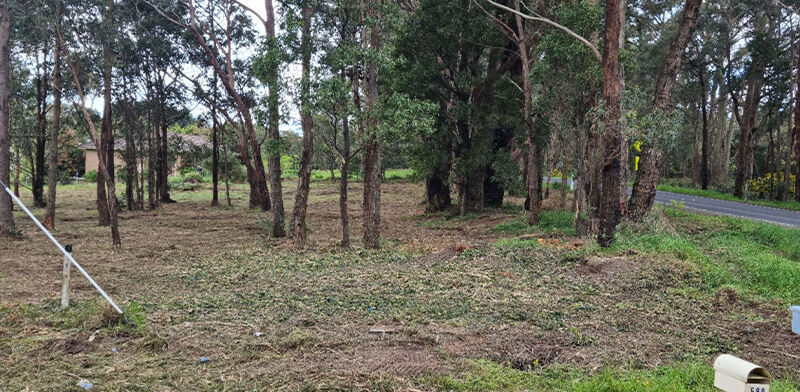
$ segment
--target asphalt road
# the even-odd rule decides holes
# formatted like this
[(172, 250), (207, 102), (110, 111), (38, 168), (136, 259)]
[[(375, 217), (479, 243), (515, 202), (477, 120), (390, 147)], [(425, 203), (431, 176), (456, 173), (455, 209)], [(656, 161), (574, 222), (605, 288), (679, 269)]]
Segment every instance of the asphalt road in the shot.
[(755, 205), (742, 202), (728, 201), (688, 195), (661, 191), (657, 191), (656, 196), (656, 202), (662, 204), (671, 205), (673, 200), (680, 203), (684, 203), (685, 208), (691, 210), (713, 214), (730, 216), (793, 227), (800, 227), (800, 212), (770, 207)]
[[(662, 191), (657, 191), (656, 196), (656, 202), (665, 205), (672, 205), (672, 201), (683, 203), (685, 209), (705, 213), (717, 215), (724, 215), (756, 221), (771, 223), (791, 227), (800, 228), (800, 211), (795, 211), (756, 205), (742, 202), (728, 201), (709, 198)], [(561, 178), (552, 178), (551, 182), (560, 182)]]

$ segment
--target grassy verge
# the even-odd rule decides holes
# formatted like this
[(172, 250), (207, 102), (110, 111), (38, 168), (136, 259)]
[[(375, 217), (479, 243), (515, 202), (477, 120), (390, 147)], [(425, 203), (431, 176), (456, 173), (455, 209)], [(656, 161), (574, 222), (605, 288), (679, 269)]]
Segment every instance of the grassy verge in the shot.
[(665, 184), (661, 184), (656, 188), (661, 191), (711, 198), (730, 201), (743, 202), (751, 204), (791, 210), (800, 211), (800, 202), (794, 201), (783, 202), (771, 200), (752, 199), (748, 200), (744, 200), (736, 197), (730, 194), (720, 192), (712, 190), (705, 190), (694, 188), (679, 186)]
[(651, 230), (642, 230), (642, 226), (631, 226), (623, 227), (618, 241), (603, 253), (625, 253), (634, 252), (648, 255), (669, 255), (696, 265), (703, 272), (703, 282), (707, 290), (715, 290), (727, 285), (745, 294), (757, 295), (769, 300), (778, 300), (785, 304), (800, 303), (800, 249), (796, 245), (796, 240), (800, 234), (799, 230), (728, 217), (713, 217), (690, 213), (677, 208), (663, 208), (664, 212), (674, 227), (662, 227), (656, 222), (644, 222)]
[[(568, 368), (553, 367), (536, 369), (531, 371), (522, 371), (485, 360), (473, 362), (470, 371), (459, 376), (432, 377), (426, 380), (426, 384), (431, 384), (441, 391), (463, 391), (467, 392), (478, 391), (580, 391), (584, 392), (595, 391), (618, 391), (622, 392), (649, 391), (677, 392), (682, 391), (717, 391), (713, 386), (713, 371), (709, 365), (698, 363), (685, 363), (648, 370), (636, 369), (618, 369), (610, 368), (591, 374)], [(779, 382), (772, 383), (772, 391), (797, 391), (797, 385), (789, 382)]]

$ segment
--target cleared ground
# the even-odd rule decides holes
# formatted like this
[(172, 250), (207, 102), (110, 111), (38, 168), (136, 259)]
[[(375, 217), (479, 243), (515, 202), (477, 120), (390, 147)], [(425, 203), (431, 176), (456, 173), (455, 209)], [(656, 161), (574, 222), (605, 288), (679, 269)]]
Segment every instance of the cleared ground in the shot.
[[(516, 198), (505, 208), (471, 216), (423, 215), (421, 184), (384, 183), (382, 204), (384, 251), (338, 250), (339, 233), (337, 184), (314, 182), (309, 217), (311, 248), (297, 251), (290, 241), (265, 239), (266, 215), (245, 210), (247, 189), (239, 184), (233, 190), (234, 207), (211, 208), (209, 190), (173, 193), (177, 202), (153, 212), (121, 214), (122, 250), (110, 251), (108, 229), (97, 227), (92, 186), (61, 187), (56, 237), (75, 244), (75, 256), (127, 311), (126, 319), (138, 321), (136, 328), (114, 318), (86, 281), (75, 275), (72, 293), (76, 304), (67, 311), (57, 311), (62, 259), (30, 222), (18, 217), (26, 238), (0, 242), (0, 390), (77, 390), (78, 379), (88, 379), (101, 391), (308, 390), (712, 390), (710, 364), (718, 353), (734, 353), (767, 366), (778, 381), (775, 391), (796, 390), (800, 369), (800, 338), (790, 332), (788, 304), (800, 302), (800, 249), (796, 246), (799, 231), (723, 218), (702, 217), (677, 210), (656, 213), (642, 226), (624, 226), (618, 246), (600, 251), (591, 241), (574, 237), (569, 212), (547, 211), (539, 228), (527, 228)], [(357, 247), (360, 235), (360, 184), (353, 184), (350, 201), (352, 235)], [(294, 183), (285, 184), (287, 211), (292, 211)]]

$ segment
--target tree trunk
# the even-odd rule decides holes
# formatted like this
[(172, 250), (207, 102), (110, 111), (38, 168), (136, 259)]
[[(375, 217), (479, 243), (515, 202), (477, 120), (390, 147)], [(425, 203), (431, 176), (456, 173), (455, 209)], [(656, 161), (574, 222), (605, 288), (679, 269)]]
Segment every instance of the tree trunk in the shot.
[(219, 203), (218, 187), (219, 179), (219, 153), (218, 132), (217, 115), (216, 111), (217, 103), (217, 86), (218, 84), (217, 75), (212, 69), (214, 85), (211, 110), (212, 124), (212, 202), (212, 206), (217, 206)]
[[(681, 65), (683, 52), (697, 24), (699, 11), (702, 0), (686, 0), (681, 23), (676, 34), (671, 43), (656, 83), (656, 91), (653, 106), (654, 110), (667, 111), (671, 110), (671, 99), (676, 77)], [(652, 207), (655, 197), (656, 187), (659, 180), (659, 171), (661, 167), (662, 151), (656, 143), (645, 141), (640, 160), (640, 167), (634, 184), (631, 198), (629, 204), (628, 217), (635, 221), (640, 220)], [(655, 160), (648, 163), (647, 160)]]
[(603, 154), (601, 210), (600, 217), (600, 233), (598, 237), (598, 243), (604, 247), (609, 246), (614, 240), (617, 225), (621, 217), (620, 189), (622, 135), (619, 122), (620, 114), (620, 102), (621, 90), (619, 72), (619, 37), (622, 20), (619, 4), (620, 0), (607, 0), (605, 12), (605, 25), (603, 63), (603, 74), (604, 80), (603, 95), (605, 102), (605, 132), (603, 138), (604, 153)]
[[(11, 88), (10, 79), (11, 67), (10, 44), (10, 12), (7, 0), (0, 0), (0, 180), (3, 184), (8, 185), (10, 173), (10, 148), (11, 144), (10, 131), (10, 98)], [(0, 235), (12, 234), (16, 229), (12, 207), (12, 200), (9, 194), (3, 190), (0, 194)]]
[(14, 188), (13, 192), (16, 197), (20, 197), (19, 189), (21, 169), (20, 165), (21, 159), (20, 148), (18, 144), (16, 147), (16, 157), (15, 172), (14, 185), (13, 183)]
[[(377, 134), (378, 120), (374, 111), (378, 100), (378, 76), (377, 63), (374, 56), (370, 56), (367, 62), (366, 100), (367, 124), (363, 162), (364, 187), (363, 192), (363, 239), (365, 248), (376, 249), (380, 248), (380, 215), (381, 169), (381, 145)], [(365, 11), (362, 0), (362, 23), (365, 23), (363, 16), (364, 12), (368, 12), (373, 21), (369, 35), (369, 44), (371, 52), (375, 55), (381, 50), (380, 29), (380, 16), (375, 7), (370, 7)], [(378, 4), (383, 0), (377, 0)]]
[(795, 200), (800, 202), (800, 46), (797, 47), (797, 60), (794, 66), (798, 67), (796, 73), (796, 80), (794, 92), (795, 92), (794, 111), (794, 130), (795, 170)]
[(348, 201), (348, 184), (349, 168), (351, 156), (351, 150), (349, 124), (349, 119), (345, 116), (342, 120), (342, 128), (343, 146), (340, 164), (340, 194), (339, 203), (342, 231), (341, 247), (346, 248), (350, 247), (350, 240), (349, 217), (347, 201)]
[[(268, 162), (272, 202), (273, 236), (278, 237), (285, 236), (284, 222), (285, 211), (282, 192), (282, 174), (281, 161), (280, 136), (279, 126), (280, 120), (280, 93), (279, 72), (277, 64), (268, 72), (268, 86), (269, 90), (268, 103), (268, 133), (270, 141), (273, 145), (269, 152)], [(277, 50), (276, 46), (275, 19), (272, 0), (265, 0), (267, 16), (266, 23), (266, 34), (271, 50)]]
[(126, 190), (126, 199), (127, 209), (130, 211), (136, 210), (137, 208), (134, 198), (137, 191), (138, 180), (137, 155), (138, 155), (135, 138), (135, 123), (133, 109), (132, 107), (133, 103), (131, 100), (127, 100), (122, 104), (126, 106), (123, 110), (125, 111), (124, 115), (125, 125), (125, 136), (126, 145), (124, 153), (125, 154)]
[(302, 36), (301, 40), (302, 64), (300, 111), (303, 136), (300, 166), (298, 173), (298, 183), (293, 214), (293, 236), (297, 246), (304, 247), (307, 242), (307, 235), (306, 218), (313, 154), (313, 137), (310, 95), (310, 78), (312, 47), (311, 25), (312, 21), (312, 10), (309, 0), (304, 0), (302, 12)]
[[(745, 196), (745, 188), (753, 173), (753, 143), (756, 130), (757, 114), (763, 82), (763, 67), (760, 61), (755, 61), (754, 66), (748, 73), (748, 80), (749, 79), (743, 113), (740, 124), (738, 160), (734, 190), (734, 196), (741, 198)], [(735, 110), (738, 110), (738, 105), (735, 105)]]
[(574, 222), (577, 234), (582, 236), (586, 236), (593, 232), (586, 212), (586, 203), (587, 189), (590, 188), (589, 181), (589, 172), (587, 166), (587, 150), (588, 128), (583, 128), (574, 123), (573, 124), (576, 134), (576, 144), (575, 157), (577, 173), (577, 185), (574, 192), (575, 210)]
[(161, 111), (160, 121), (158, 125), (160, 134), (159, 135), (160, 142), (159, 157), (161, 164), (159, 167), (160, 171), (160, 175), (159, 198), (161, 203), (171, 203), (175, 202), (171, 198), (169, 192), (168, 177), (171, 170), (171, 166), (169, 162), (168, 149), (169, 145), (168, 134), (168, 129), (165, 114), (163, 108), (167, 105), (163, 100), (160, 104), (162, 108)]
[(706, 96), (706, 85), (704, 75), (704, 70), (702, 64), (699, 64), (698, 69), (698, 77), (701, 90), (701, 100), (702, 126), (702, 140), (701, 151), (700, 180), (701, 188), (705, 190), (708, 189), (710, 181), (709, 164), (710, 145), (708, 125), (708, 118)]
[[(110, 200), (116, 198), (116, 194), (107, 194), (107, 190), (114, 187), (114, 160), (115, 150), (114, 146), (111, 111), (112, 65), (113, 63), (111, 49), (105, 43), (103, 46), (104, 55), (103, 72), (103, 93), (104, 105), (103, 116), (101, 122), (101, 139), (102, 149), (99, 145), (97, 149), (98, 156), (106, 154), (105, 160), (99, 160), (99, 167), (104, 161), (107, 166), (103, 171), (107, 172), (108, 176), (101, 176), (98, 169), (97, 185), (98, 207), (99, 218), (101, 226), (107, 226), (111, 224)], [(113, 3), (111, 3), (108, 12), (107, 19), (107, 23), (114, 24), (111, 20)]]
[[(47, 207), (44, 223), (48, 230), (53, 230), (55, 221), (56, 193), (58, 180), (58, 142), (60, 130), (61, 105), (62, 87), (61, 64), (61, 49), (57, 43), (54, 43), (53, 58), (54, 63), (53, 72), (53, 116), (49, 142), (48, 190)], [(56, 11), (54, 22), (60, 26), (61, 5), (59, 1), (56, 5)]]
[(568, 178), (566, 164), (565, 159), (566, 161), (566, 154), (562, 155), (561, 170), (562, 175), (561, 178), (561, 189), (560, 193), (561, 199), (561, 209), (567, 211), (567, 198)]
[(451, 200), (450, 188), (447, 182), (450, 167), (440, 168), (440, 169), (429, 175), (426, 179), (426, 212), (431, 213), (443, 211), (447, 210), (450, 206), (452, 201)]
[(35, 207), (45, 207), (44, 192), (44, 181), (45, 153), (47, 137), (47, 100), (49, 88), (49, 83), (47, 67), (48, 47), (46, 43), (42, 49), (42, 57), (41, 72), (36, 79), (37, 121), (37, 128), (35, 142), (35, 158), (33, 166), (32, 192), (33, 196), (33, 203)]
[[(80, 108), (84, 118), (88, 125), (90, 133), (95, 144), (98, 148), (99, 169), (98, 178), (102, 177), (105, 181), (109, 195), (107, 207), (109, 211), (112, 241), (113, 246), (116, 248), (122, 245), (118, 228), (118, 208), (115, 195), (115, 185), (108, 168), (114, 164), (110, 162), (106, 162), (108, 157), (105, 145), (101, 141), (94, 123), (86, 107), (85, 98), (78, 74), (77, 67), (71, 62), (68, 52), (66, 57), (73, 77), (74, 85), (77, 91), (80, 102)], [(109, 5), (104, 21), (113, 27), (113, 0), (109, 0)], [(63, 42), (59, 35), (58, 40), (59, 46), (63, 47)]]
[(151, 211), (157, 207), (157, 201), (156, 192), (157, 184), (155, 174), (157, 165), (156, 150), (154, 139), (153, 131), (155, 128), (152, 113), (152, 96), (149, 94), (148, 113), (147, 144), (148, 154), (147, 180), (148, 196), (148, 203)]
[(535, 119), (532, 112), (532, 102), (533, 92), (530, 77), (530, 64), (525, 25), (523, 20), (519, 13), (521, 9), (519, 0), (514, 0), (515, 13), (517, 46), (521, 65), (521, 72), (520, 77), (522, 81), (523, 103), (522, 114), (529, 154), (527, 171), (528, 199), (526, 203), (528, 207), (529, 215), (528, 221), (530, 225), (538, 224), (541, 201), (540, 194), (541, 182), (539, 178), (540, 166), (542, 152), (540, 143), (541, 135), (536, 134)]
[[(101, 122), (101, 130), (99, 143), (96, 143), (96, 152), (98, 156), (97, 181), (96, 193), (97, 197), (97, 207), (99, 223), (101, 227), (109, 226), (111, 222), (110, 212), (108, 208), (109, 204), (107, 193), (106, 176), (101, 174), (106, 172), (107, 168), (101, 167), (109, 160), (106, 151), (109, 144), (107, 141), (107, 134), (103, 130), (103, 125), (105, 122), (105, 114)], [(103, 155), (105, 155), (103, 160), (99, 158)]]

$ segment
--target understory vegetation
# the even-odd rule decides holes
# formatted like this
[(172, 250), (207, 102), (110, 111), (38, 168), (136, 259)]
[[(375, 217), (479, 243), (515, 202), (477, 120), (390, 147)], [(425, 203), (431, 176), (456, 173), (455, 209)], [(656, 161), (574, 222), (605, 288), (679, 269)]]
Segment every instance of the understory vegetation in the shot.
[[(608, 249), (575, 235), (571, 212), (545, 209), (537, 226), (528, 226), (517, 198), (500, 208), (472, 215), (407, 214), (423, 208), (413, 196), (422, 190), (414, 183), (388, 183), (385, 196), (390, 213), (381, 250), (336, 250), (327, 226), (337, 224), (336, 216), (326, 212), (337, 200), (329, 195), (336, 185), (326, 181), (314, 181), (309, 220), (311, 248), (298, 252), (270, 238), (245, 235), (258, 215), (247, 211), (247, 185), (237, 185), (232, 207), (194, 208), (210, 193), (207, 184), (193, 192), (174, 192), (179, 203), (154, 212), (122, 214), (134, 243), (115, 252), (91, 245), (90, 238), (101, 229), (93, 226), (92, 212), (79, 207), (94, 193), (90, 185), (65, 186), (64, 232), (76, 245), (76, 256), (126, 309), (125, 317), (117, 317), (81, 278), (74, 279), (74, 305), (64, 312), (57, 309), (59, 258), (41, 245), (42, 236), (23, 224), (28, 240), (0, 244), (0, 251), (11, 257), (9, 267), (0, 280), (0, 376), (11, 390), (70, 390), (80, 378), (89, 380), (102, 390), (151, 390), (153, 385), (182, 390), (424, 390), (428, 391), (543, 390), (604, 391), (712, 391), (711, 361), (720, 353), (732, 353), (765, 365), (775, 377), (774, 391), (800, 390), (796, 354), (800, 346), (789, 330), (789, 304), (800, 302), (800, 252), (794, 244), (798, 230), (728, 218), (697, 215), (673, 207), (659, 208), (638, 224), (623, 223), (618, 241)], [(213, 229), (219, 221), (229, 222), (230, 229)], [(24, 270), (27, 282), (19, 282)]]

